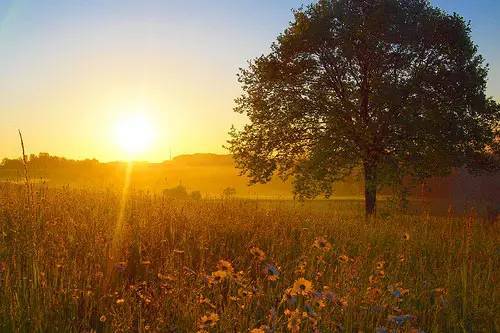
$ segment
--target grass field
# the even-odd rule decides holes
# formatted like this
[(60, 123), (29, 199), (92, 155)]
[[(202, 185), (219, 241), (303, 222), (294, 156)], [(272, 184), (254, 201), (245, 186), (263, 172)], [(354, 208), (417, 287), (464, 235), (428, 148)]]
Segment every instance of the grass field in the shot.
[(435, 217), (424, 214), (411, 216), (389, 212), (370, 223), (365, 223), (360, 206), (343, 202), (326, 204), (320, 209), (313, 203), (298, 204), (235, 200), (176, 201), (148, 193), (130, 193), (124, 201), (122, 194), (109, 191), (89, 191), (63, 188), (53, 189), (37, 188), (30, 197), (23, 186), (0, 184), (0, 332), (129, 332), (337, 332), (492, 332), (500, 330), (498, 287), (500, 243), (498, 224), (486, 223), (473, 215), (461, 217)]

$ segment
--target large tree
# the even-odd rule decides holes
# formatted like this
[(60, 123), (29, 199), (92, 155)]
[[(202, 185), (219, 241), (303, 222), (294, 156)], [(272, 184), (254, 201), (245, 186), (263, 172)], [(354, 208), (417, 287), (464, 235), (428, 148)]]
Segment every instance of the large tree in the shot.
[(248, 67), (240, 70), (238, 77), (244, 92), (236, 101), (235, 111), (247, 115), (250, 121), (242, 130), (230, 129), (229, 148), (242, 172), (249, 176), (252, 183), (269, 181), (274, 173), (284, 178), (293, 176), (295, 193), (304, 198), (311, 198), (321, 194), (331, 195), (333, 182), (350, 174), (354, 168), (360, 167), (364, 174), (366, 214), (375, 213), (377, 188), (384, 184), (401, 180), (404, 175), (421, 178), (449, 172), (453, 167), (463, 166), (478, 159), (493, 142), (500, 117), (500, 107), (485, 95), (487, 68), (470, 35), (470, 26), (457, 14), (450, 15), (422, 0), (321, 0), (311, 6), (294, 11), (294, 20), (272, 45), (270, 53), (250, 61)]

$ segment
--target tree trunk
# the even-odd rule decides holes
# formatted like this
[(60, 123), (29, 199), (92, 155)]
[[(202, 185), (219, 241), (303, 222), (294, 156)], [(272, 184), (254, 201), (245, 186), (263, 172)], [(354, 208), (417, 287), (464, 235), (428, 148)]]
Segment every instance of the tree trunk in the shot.
[(366, 161), (363, 163), (364, 169), (365, 193), (365, 216), (368, 218), (376, 215), (376, 202), (377, 186), (376, 163), (373, 161)]

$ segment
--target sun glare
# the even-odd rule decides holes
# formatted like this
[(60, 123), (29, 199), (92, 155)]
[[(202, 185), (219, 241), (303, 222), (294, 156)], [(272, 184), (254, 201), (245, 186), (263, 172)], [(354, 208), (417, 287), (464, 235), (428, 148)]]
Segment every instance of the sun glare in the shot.
[(155, 130), (151, 120), (146, 115), (138, 113), (140, 114), (131, 114), (124, 116), (117, 121), (115, 129), (115, 139), (117, 144), (125, 154), (126, 153), (128, 158), (132, 158), (148, 150), (152, 146), (155, 136)]

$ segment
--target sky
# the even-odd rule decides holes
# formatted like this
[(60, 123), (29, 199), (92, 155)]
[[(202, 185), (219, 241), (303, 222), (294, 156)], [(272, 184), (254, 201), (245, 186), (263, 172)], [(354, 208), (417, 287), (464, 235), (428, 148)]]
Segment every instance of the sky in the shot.
[[(233, 112), (234, 100), (241, 92), (236, 77), (239, 67), (244, 67), (247, 61), (268, 51), (271, 44), (292, 18), (291, 9), (300, 7), (305, 1), (293, 0), (163, 0), (0, 0), (0, 157), (17, 157), (21, 154), (17, 130), (21, 128), (28, 153), (48, 152), (55, 155), (78, 159), (91, 158), (107, 161), (124, 159), (128, 156), (123, 147), (128, 142), (119, 126), (123, 123), (134, 123), (138, 113), (148, 125), (140, 127), (149, 134), (150, 144), (140, 152), (136, 152), (135, 159), (161, 161), (175, 155), (204, 152), (228, 153), (223, 147), (231, 124), (241, 126), (245, 120), (243, 116)], [(488, 94), (500, 101), (500, 45), (497, 41), (500, 30), (500, 0), (433, 0), (433, 4), (449, 12), (456, 12), (471, 21), (473, 38), (490, 67)]]

